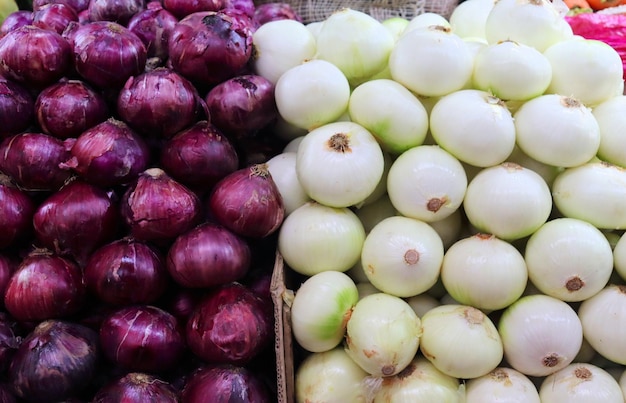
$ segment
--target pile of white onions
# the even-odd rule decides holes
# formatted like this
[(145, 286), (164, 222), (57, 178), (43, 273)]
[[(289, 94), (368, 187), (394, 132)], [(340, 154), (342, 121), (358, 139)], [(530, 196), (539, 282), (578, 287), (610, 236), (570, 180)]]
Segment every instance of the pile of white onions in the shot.
[(380, 22), (361, 12), (344, 8), (323, 21), (306, 25), (292, 21), (267, 23), (255, 33), (256, 70), (275, 83), (280, 121), (275, 130), (290, 144), (267, 164), (286, 204), (286, 217), (278, 235), (278, 249), (296, 279), (291, 307), (292, 328), (297, 347), (308, 353), (296, 369), (296, 401), (378, 402), (397, 401), (468, 402), (624, 402), (626, 375), (626, 259), (626, 100), (621, 59), (615, 50), (605, 43), (574, 36), (564, 17), (566, 8), (560, 0), (465, 0), (448, 19), (428, 12), (411, 19), (395, 18)]

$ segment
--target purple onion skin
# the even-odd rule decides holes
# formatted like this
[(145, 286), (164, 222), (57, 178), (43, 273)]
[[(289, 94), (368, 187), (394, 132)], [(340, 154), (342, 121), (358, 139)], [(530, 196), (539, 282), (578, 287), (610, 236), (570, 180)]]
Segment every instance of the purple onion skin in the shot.
[[(0, 378), (4, 375), (9, 366), (13, 355), (18, 348), (22, 340), (18, 332), (17, 325), (14, 319), (4, 312), (0, 312)], [(0, 403), (5, 401), (1, 399), (2, 395), (0, 392)]]
[(171, 66), (182, 75), (198, 85), (209, 86), (214, 85), (239, 74), (246, 66), (251, 56), (252, 50), (252, 34), (250, 30), (244, 29), (244, 25), (222, 11), (214, 12), (196, 12), (180, 20), (172, 32), (168, 46)]
[(58, 254), (72, 256), (83, 268), (91, 254), (100, 246), (114, 239), (118, 230), (119, 214), (118, 205), (107, 191), (78, 179), (70, 182), (44, 200), (38, 207), (33, 218), (33, 224), (36, 237), (42, 245), (54, 251)]
[(52, 4), (59, 3), (67, 5), (71, 7), (78, 13), (82, 11), (86, 10), (89, 4), (89, 0), (32, 0), (32, 10), (36, 11), (47, 4)]
[(26, 87), (16, 82), (0, 77), (0, 110), (4, 111), (0, 115), (0, 138), (4, 138), (24, 131), (31, 125), (34, 115), (34, 106), (35, 100)]
[(191, 82), (176, 72), (167, 68), (161, 67), (128, 79), (124, 86), (119, 93), (117, 101), (117, 110), (121, 118), (132, 127), (145, 135), (168, 138), (180, 131), (192, 125), (199, 118), (198, 114), (201, 101), (198, 92)]
[(33, 21), (33, 11), (29, 10), (19, 10), (13, 12), (7, 16), (0, 26), (0, 37), (4, 36), (7, 33), (21, 27), (25, 25), (31, 25)]
[(230, 283), (212, 289), (197, 306), (187, 322), (186, 333), (187, 344), (193, 353), (207, 362), (243, 365), (249, 362), (261, 352), (273, 340), (273, 321), (260, 297), (240, 283)]
[(146, 9), (146, 4), (145, 0), (90, 0), (88, 6), (89, 20), (93, 22), (98, 21), (110, 21), (119, 23), (121, 25), (126, 26), (131, 18), (136, 14)]
[[(29, 195), (9, 182), (6, 176), (0, 174), (0, 225), (3, 229), (0, 233), (0, 249), (4, 249), (28, 238), (32, 232), (32, 219), (36, 208), (35, 203)], [(0, 291), (2, 290), (0, 280)]]
[(224, 8), (225, 0), (162, 0), (163, 7), (174, 15), (179, 19), (181, 19), (189, 15), (197, 12), (212, 11), (218, 11)]
[(199, 121), (191, 127), (178, 133), (167, 141), (161, 149), (160, 162), (163, 169), (174, 178), (195, 191), (202, 193), (207, 192), (220, 180), (229, 174), (237, 170), (239, 166), (239, 158), (233, 143), (218, 129), (207, 121)]
[(150, 159), (150, 153), (147, 145), (140, 135), (135, 132), (125, 123), (114, 118), (110, 118), (83, 132), (76, 140), (71, 150), (72, 157), (63, 165), (72, 169), (87, 182), (105, 188), (128, 183), (135, 179), (139, 173), (145, 170)]
[(201, 368), (192, 374), (187, 381), (181, 393), (181, 400), (186, 403), (222, 402), (237, 403), (271, 403), (270, 394), (266, 386), (254, 373), (242, 366), (224, 364), (222, 365), (212, 365)]
[(16, 184), (23, 189), (31, 191), (49, 191), (58, 189), (71, 177), (71, 171), (60, 167), (60, 164), (70, 158), (70, 150), (75, 139), (62, 140), (43, 133), (34, 133), (24, 132), (4, 139), (0, 144), (0, 170), (11, 177)]
[(127, 370), (153, 373), (166, 372), (175, 368), (182, 358), (185, 348), (183, 329), (173, 315), (155, 306), (140, 305), (121, 308), (104, 320), (100, 328), (100, 343), (105, 357), (118, 366)]
[(137, 35), (142, 41), (147, 48), (147, 58), (157, 58), (162, 62), (168, 59), (168, 44), (170, 35), (178, 20), (172, 13), (162, 7), (160, 2), (151, 0), (146, 9), (135, 14), (129, 21), (127, 26), (129, 30)]
[(263, 238), (272, 234), (280, 227), (284, 218), (284, 207), (282, 197), (265, 164), (256, 164), (239, 170), (228, 175), (215, 185), (207, 201), (209, 214), (219, 223), (240, 236), (254, 238)]
[[(10, 279), (12, 275), (16, 270), (18, 265), (18, 261), (11, 256), (6, 253), (2, 253), (0, 256), (0, 295), (4, 296)], [(4, 298), (0, 298), (0, 307), (4, 307)]]
[(255, 11), (257, 6), (255, 4), (253, 0), (225, 0), (224, 9), (233, 9), (238, 10), (246, 14), (248, 17), (253, 18)]
[(129, 238), (124, 238), (112, 242), (97, 249), (91, 256), (84, 270), (85, 280), (88, 290), (100, 300), (110, 305), (119, 306), (138, 304), (149, 304), (158, 300), (165, 292), (168, 286), (169, 278), (162, 253), (156, 248), (147, 243)]
[(4, 303), (7, 311), (16, 319), (21, 322), (36, 322), (44, 320), (66, 317), (75, 313), (81, 308), (86, 296), (86, 289), (83, 278), (82, 270), (73, 261), (51, 253), (44, 251), (32, 253), (21, 262), (9, 280), (4, 296)]
[(15, 403), (17, 402), (16, 397), (13, 392), (10, 384), (6, 383), (0, 383), (0, 402), (7, 403)]
[(55, 82), (61, 78), (71, 69), (71, 45), (57, 32), (30, 25), (26, 25), (9, 32), (0, 39), (0, 62), (0, 76), (23, 83), (29, 87), (38, 89), (43, 88)]
[(73, 49), (75, 68), (79, 75), (94, 86), (101, 88), (121, 88), (130, 77), (142, 73), (145, 67), (147, 56), (147, 50), (140, 38), (125, 27), (115, 22), (107, 21), (96, 21), (78, 26), (70, 36)]
[(31, 333), (26, 336), (16, 353), (10, 365), (9, 372), (9, 379), (13, 386), (18, 397), (30, 402), (59, 401), (70, 398), (88, 387), (95, 375), (98, 365), (98, 341), (97, 332), (79, 324), (55, 320), (41, 322)]
[(133, 372), (115, 380), (101, 388), (94, 397), (91, 403), (117, 403), (121, 402), (134, 403), (146, 402), (161, 403), (178, 403), (179, 401), (177, 393), (171, 384), (156, 377), (157, 376), (143, 373)]
[(37, 96), (34, 107), (37, 120), (43, 132), (62, 139), (78, 137), (84, 131), (106, 120), (109, 115), (109, 109), (103, 96), (82, 80), (62, 80), (42, 90)]
[(301, 22), (303, 21), (301, 17), (293, 8), (290, 3), (275, 2), (271, 3), (260, 4), (256, 7), (253, 19), (254, 22), (257, 27), (274, 20), (292, 19)]
[(202, 297), (204, 290), (170, 286), (165, 295), (158, 304), (158, 306), (175, 316), (181, 323), (186, 323), (189, 317)]
[(78, 14), (71, 6), (60, 3), (52, 3), (44, 6), (33, 12), (33, 25), (44, 29), (51, 30), (61, 35), (67, 27), (70, 21), (78, 22)]
[(211, 117), (211, 122), (226, 134), (235, 137), (243, 137), (262, 129), (276, 119), (278, 115), (276, 104), (274, 98), (274, 85), (264, 77), (257, 75), (241, 75), (222, 82), (211, 89), (204, 98)]
[(135, 182), (130, 185), (122, 197), (120, 209), (123, 218), (130, 230), (131, 235), (136, 239), (155, 242), (159, 244), (167, 244), (181, 234), (191, 229), (201, 221), (202, 215), (201, 204), (197, 195), (181, 184), (173, 179), (159, 168), (150, 168), (140, 174)]
[(251, 252), (246, 240), (236, 235), (227, 229), (213, 223), (203, 223), (197, 227), (179, 236), (168, 251), (166, 264), (168, 272), (179, 285), (190, 288), (209, 288), (239, 280), (247, 274), (251, 265)]

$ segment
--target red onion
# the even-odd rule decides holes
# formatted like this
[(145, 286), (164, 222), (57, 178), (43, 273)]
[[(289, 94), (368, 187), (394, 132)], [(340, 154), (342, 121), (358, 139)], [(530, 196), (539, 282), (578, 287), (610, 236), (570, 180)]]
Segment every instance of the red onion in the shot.
[(243, 278), (247, 273), (251, 264), (251, 251), (246, 241), (225, 228), (213, 223), (205, 223), (179, 236), (172, 245), (167, 255), (167, 269), (175, 281), (183, 287), (196, 288), (207, 288), (232, 282)]
[(16, 393), (19, 397), (30, 402), (45, 402), (60, 401), (69, 398), (87, 388), (94, 378), (97, 369), (98, 359), (98, 344), (97, 333), (91, 329), (74, 323), (52, 320), (42, 322), (29, 334), (25, 338), (16, 353), (10, 365), (9, 372), (9, 378)]
[(0, 39), (0, 62), (0, 74), (6, 78), (21, 82), (30, 87), (43, 88), (55, 82), (65, 75), (71, 66), (71, 46), (59, 33), (31, 25), (26, 25), (9, 32)]
[(230, 79), (218, 84), (207, 93), (205, 99), (211, 118), (211, 122), (226, 134), (238, 137), (258, 131), (276, 119), (278, 114), (274, 97), (274, 85), (264, 77), (257, 75), (242, 75)]
[(245, 237), (260, 238), (270, 235), (278, 229), (282, 223), (284, 216), (284, 207), (281, 195), (265, 164), (257, 164), (238, 170), (228, 175), (215, 185), (208, 199), (209, 212), (216, 221), (237, 234)]
[(182, 323), (186, 323), (188, 319), (203, 295), (203, 289), (193, 289), (173, 286), (169, 288), (166, 296), (160, 301), (159, 306), (172, 314)]
[(164, 144), (161, 150), (160, 162), (163, 169), (175, 179), (194, 190), (207, 192), (220, 180), (239, 168), (239, 160), (237, 152), (230, 140), (219, 130), (207, 121), (199, 121), (191, 127), (178, 133)]
[(270, 394), (265, 384), (254, 374), (249, 370), (244, 367), (225, 364), (221, 365), (213, 365), (202, 368), (194, 372), (187, 381), (181, 393), (181, 400), (186, 403), (193, 403), (216, 402), (220, 401), (229, 402), (264, 403), (271, 402)]
[(33, 12), (30, 10), (19, 10), (13, 12), (7, 16), (0, 26), (0, 37), (4, 36), (5, 34), (22, 26), (27, 25), (31, 25), (33, 20)]
[(77, 179), (70, 182), (44, 200), (38, 207), (33, 218), (33, 225), (37, 239), (46, 247), (51, 249), (60, 254), (72, 256), (81, 266), (85, 264), (90, 254), (97, 248), (113, 239), (118, 228), (119, 213), (116, 204), (111, 195), (102, 189)]
[(140, 38), (125, 27), (115, 22), (107, 21), (95, 21), (77, 27), (70, 37), (73, 46), (75, 70), (88, 82), (100, 88), (121, 88), (129, 77), (139, 74), (144, 70), (147, 56), (146, 48)]
[(10, 385), (7, 383), (0, 383), (0, 402), (7, 403), (16, 403), (17, 401), (15, 396)]
[(78, 137), (84, 131), (107, 119), (109, 115), (109, 109), (102, 95), (86, 83), (80, 80), (63, 80), (51, 85), (40, 92), (35, 102), (35, 112), (37, 120), (44, 133), (60, 138)]
[[(12, 275), (15, 271), (17, 269), (18, 263), (14, 258), (6, 253), (2, 253), (0, 256), (0, 295), (4, 296), (10, 279)], [(0, 307), (3, 307), (4, 303), (4, 299), (3, 296), (0, 300)]]
[(216, 84), (235, 76), (245, 67), (250, 58), (252, 50), (252, 33), (248, 30), (243, 28), (240, 23), (222, 11), (214, 12), (196, 12), (180, 20), (171, 33), (168, 49), (171, 64), (173, 68), (196, 84), (209, 85)]
[(61, 3), (52, 3), (43, 6), (33, 12), (33, 25), (41, 28), (51, 30), (56, 32), (61, 35), (68, 25), (70, 21), (78, 21), (78, 14), (71, 6)]
[(150, 304), (156, 301), (165, 292), (169, 279), (163, 258), (160, 251), (147, 243), (128, 238), (124, 238), (112, 242), (97, 249), (91, 256), (84, 270), (85, 281), (89, 290), (102, 301), (112, 305)]
[(24, 86), (13, 81), (0, 77), (0, 108), (3, 112), (0, 116), (0, 138), (4, 138), (21, 132), (27, 129), (31, 124), (34, 114), (34, 98)]
[(4, 139), (0, 145), (0, 170), (11, 177), (18, 186), (26, 190), (58, 190), (71, 175), (69, 170), (61, 168), (60, 164), (70, 158), (70, 150), (75, 139), (62, 140), (43, 133), (31, 133), (25, 132)]
[(171, 384), (160, 379), (153, 375), (142, 373), (132, 372), (111, 382), (100, 389), (95, 395), (91, 403), (117, 403), (121, 402), (134, 403), (146, 402), (163, 403), (178, 403), (179, 401), (176, 391)]
[(126, 224), (130, 227), (131, 235), (140, 240), (163, 242), (170, 241), (195, 226), (201, 220), (201, 206), (198, 197), (186, 187), (170, 177), (161, 168), (150, 168), (140, 174), (135, 182), (131, 184), (123, 196), (121, 202), (121, 212)]
[(274, 20), (291, 19), (301, 22), (303, 21), (301, 17), (293, 8), (290, 3), (272, 2), (270, 3), (266, 3), (260, 4), (256, 7), (254, 16), (253, 17), (254, 22), (257, 27)]
[(162, 309), (152, 306), (145, 305), (124, 307), (114, 313), (104, 320), (100, 328), (100, 341), (104, 355), (119, 367), (132, 371), (163, 372), (174, 369), (182, 357), (185, 347), (182, 329), (175, 317)]
[(233, 9), (241, 11), (247, 15), (251, 18), (253, 18), (256, 8), (255, 2), (252, 0), (225, 0), (224, 9)]
[(78, 13), (82, 11), (87, 9), (90, 0), (32, 0), (32, 9), (35, 11), (39, 9), (47, 4), (52, 4), (59, 3), (67, 5), (71, 7)]
[(122, 119), (137, 131), (147, 135), (169, 138), (177, 132), (190, 126), (198, 120), (202, 102), (196, 89), (191, 82), (177, 73), (167, 68), (157, 68), (150, 71), (128, 79), (124, 86), (120, 91), (117, 101), (117, 110)]
[(116, 185), (125, 184), (135, 179), (139, 173), (147, 168), (149, 160), (149, 149), (143, 139), (123, 122), (110, 117), (109, 119), (83, 132), (76, 140), (71, 150), (72, 157), (63, 165), (73, 169), (81, 177), (88, 182), (103, 187), (110, 187)]
[(166, 9), (178, 18), (181, 19), (195, 12), (214, 11), (218, 11), (224, 8), (225, 0), (196, 0), (192, 1), (184, 0), (162, 0), (163, 7)]
[[(0, 250), (14, 245), (17, 242), (25, 239), (31, 234), (32, 224), (32, 220), (35, 210), (35, 204), (31, 197), (11, 183), (9, 178), (5, 175), (0, 174), (0, 207), (0, 223), (2, 226), (2, 231), (0, 231)], [(2, 287), (0, 285), (0, 292)]]
[(239, 283), (230, 283), (211, 290), (207, 295), (197, 306), (187, 322), (186, 335), (187, 343), (192, 352), (207, 362), (224, 363), (243, 365), (251, 360), (267, 347), (273, 338), (273, 323), (272, 318), (267, 311), (262, 300), (248, 288)]
[(178, 20), (172, 13), (162, 7), (160, 2), (156, 1), (151, 1), (148, 5), (146, 9), (135, 14), (128, 23), (127, 28), (141, 39), (147, 49), (147, 54), (148, 58), (157, 57), (161, 63), (168, 59), (168, 44), (170, 35)]
[(84, 283), (82, 271), (74, 262), (45, 250), (36, 250), (23, 259), (9, 280), (4, 296), (4, 303), (7, 310), (16, 320), (23, 322), (33, 322), (57, 318), (66, 317), (77, 312), (82, 306), (85, 299), (86, 289)]
[[(0, 311), (0, 377), (2, 377), (8, 368), (13, 355), (18, 348), (21, 342), (21, 338), (17, 330), (17, 323), (6, 313)], [(1, 397), (3, 396), (0, 393), (0, 402), (4, 402)]]
[(146, 6), (145, 0), (90, 0), (88, 7), (89, 18), (91, 22), (100, 21), (111, 21), (119, 23), (121, 25), (126, 26), (129, 20), (137, 13), (144, 10)]

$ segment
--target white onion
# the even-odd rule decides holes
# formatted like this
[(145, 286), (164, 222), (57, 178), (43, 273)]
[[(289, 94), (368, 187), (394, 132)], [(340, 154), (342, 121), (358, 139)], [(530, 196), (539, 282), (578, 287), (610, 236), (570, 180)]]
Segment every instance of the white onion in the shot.
[(552, 65), (552, 80), (546, 92), (566, 95), (577, 99), (588, 106), (594, 106), (622, 93), (623, 89), (623, 65), (618, 52), (609, 45), (599, 40), (585, 39), (571, 39), (554, 44), (545, 50), (544, 55)]
[(376, 138), (384, 150), (395, 154), (399, 154), (408, 149), (422, 144), (427, 134), (429, 122), (427, 111), (418, 98), (409, 90), (397, 82), (387, 79), (377, 79), (368, 81), (356, 87), (351, 94), (348, 108), (351, 119), (369, 130)]
[(625, 397), (626, 395), (626, 369), (624, 370), (622, 370), (622, 372), (619, 378), (618, 377), (618, 382), (620, 385), (620, 387)]
[(480, 377), (468, 380), (466, 383), (466, 403), (540, 403), (541, 401), (537, 389), (530, 379), (525, 375), (511, 368), (505, 367), (498, 367), (489, 373)]
[(360, 282), (356, 284), (356, 285), (358, 292), (359, 298), (363, 298), (366, 296), (381, 292), (374, 285), (367, 281), (365, 282)]
[(495, 2), (494, 0), (465, 0), (457, 5), (452, 12), (450, 16), (449, 21), (452, 31), (459, 36), (463, 38), (473, 37), (478, 38), (485, 38), (485, 24), (488, 16)]
[(543, 52), (550, 46), (573, 36), (571, 27), (563, 17), (567, 10), (548, 0), (498, 0), (493, 6), (485, 22), (485, 36), (489, 43), (493, 44), (503, 41), (510, 40), (536, 48), (539, 52)]
[(536, 97), (544, 93), (550, 84), (552, 77), (552, 66), (546, 57), (535, 48), (521, 43), (517, 43), (509, 40), (491, 44), (485, 47), (476, 55), (472, 80), (475, 88), (488, 91), (500, 99), (522, 101)]
[(367, 391), (362, 384), (367, 375), (346, 353), (343, 348), (339, 347), (329, 351), (310, 354), (298, 365), (295, 375), (295, 398), (297, 403), (317, 402), (338, 403), (352, 402), (357, 403), (367, 403)]
[(375, 202), (385, 195), (386, 195), (387, 191), (387, 179), (388, 173), (393, 161), (393, 156), (387, 152), (383, 152), (383, 172), (381, 177), (377, 185), (370, 195), (365, 198), (362, 202), (355, 205), (354, 207), (359, 208)]
[(416, 295), (405, 299), (407, 302), (413, 309), (417, 315), (420, 318), (427, 312), (431, 309), (441, 305), (440, 301), (431, 295), (427, 293)]
[(468, 379), (482, 376), (497, 368), (503, 357), (503, 345), (495, 325), (483, 312), (476, 308), (464, 305), (450, 305), (446, 304), (434, 308), (425, 313), (421, 318), (422, 334), (420, 340), (420, 351), (440, 371), (452, 377)]
[(412, 218), (400, 216), (395, 216), (384, 219), (374, 226), (367, 235), (362, 248), (361, 259), (361, 264), (368, 279), (378, 289), (389, 294), (402, 297), (409, 297), (426, 291), (435, 284), (439, 276), (441, 264), (444, 255), (443, 244), (440, 237), (434, 229), (426, 223)]
[(507, 160), (507, 162), (515, 163), (531, 170), (539, 174), (550, 187), (556, 177), (564, 168), (557, 167), (540, 162), (529, 156), (517, 146), (516, 146)]
[(619, 276), (622, 280), (626, 280), (626, 237), (623, 233), (619, 238), (613, 249), (613, 253), (614, 267), (615, 271)]
[(256, 73), (264, 77), (275, 85), (279, 78), (287, 70), (313, 58), (316, 51), (316, 39), (303, 23), (289, 19), (271, 21), (259, 27), (253, 34), (253, 43), (254, 51), (253, 66)]
[(498, 330), (503, 342), (505, 358), (512, 368), (528, 376), (546, 376), (563, 368), (570, 364), (576, 356), (582, 345), (583, 331), (581, 322), (573, 308), (565, 302), (549, 296), (540, 294), (535, 294), (522, 297), (505, 309), (502, 314), (498, 326)]
[(626, 327), (622, 325), (626, 320), (626, 287), (622, 285), (609, 285), (595, 295), (581, 303), (578, 312), (583, 328), (585, 338), (598, 353), (607, 359), (622, 365), (626, 365)]
[(353, 280), (347, 275), (341, 272), (333, 271), (326, 271), (314, 275), (306, 279), (297, 290), (293, 299), (291, 309), (291, 323), (294, 339), (306, 350), (312, 352), (321, 352), (330, 350), (339, 345), (345, 334), (346, 325), (353, 307), (358, 300), (359, 296), (357, 288)]
[(600, 144), (598, 152), (598, 157), (603, 160), (626, 168), (626, 138), (623, 134), (626, 130), (626, 96), (622, 95), (611, 98), (597, 105), (593, 108), (592, 112), (600, 128)]
[(355, 210), (356, 215), (361, 221), (366, 233), (369, 233), (371, 229), (383, 219), (397, 215), (397, 211), (391, 202), (387, 194), (385, 193), (374, 202), (364, 205)]
[(521, 253), (511, 244), (492, 235), (478, 234), (456, 241), (445, 253), (441, 268), (441, 278), (448, 293), (459, 303), (490, 311), (505, 308), (522, 296), (527, 283), (528, 275), (525, 261)]
[(533, 171), (516, 164), (506, 162), (496, 166), (485, 168), (474, 177), (468, 185), (463, 205), (466, 214), (470, 223), (482, 232), (492, 234), (504, 240), (513, 240), (522, 238), (532, 233), (547, 221), (552, 208), (552, 202), (550, 190), (541, 176)]
[(449, 30), (451, 27), (450, 22), (446, 18), (440, 14), (433, 12), (423, 12), (418, 14), (409, 20), (408, 24), (403, 33), (404, 34), (416, 29), (421, 29), (428, 28), (434, 26), (439, 26)]
[(402, 372), (391, 377), (385, 378), (380, 387), (374, 396), (373, 403), (402, 402), (426, 402), (449, 403), (464, 403), (464, 385), (457, 379), (447, 375), (438, 370), (435, 366), (423, 357), (417, 356)]
[(524, 257), (527, 265), (529, 278), (540, 291), (546, 294), (565, 301), (582, 301), (596, 294), (608, 283), (613, 267), (613, 251), (607, 239), (602, 232), (592, 225), (584, 221), (571, 218), (557, 218), (547, 222), (530, 236), (526, 244)]
[(384, 158), (382, 150), (373, 135), (365, 128), (355, 122), (333, 122), (322, 126), (309, 132), (299, 145), (296, 160), (296, 171), (300, 184), (311, 199), (332, 207), (346, 207), (362, 203), (376, 188), (382, 177), (384, 169)]
[(454, 92), (440, 98), (433, 108), (430, 115), (430, 127), (431, 133), (437, 144), (459, 160), (475, 166), (485, 167), (499, 164), (505, 161), (512, 151), (515, 145), (516, 135), (515, 126), (512, 115), (502, 101), (487, 92), (474, 89), (467, 89)]
[(332, 270), (344, 272), (353, 267), (360, 258), (361, 251), (365, 236), (363, 226), (357, 216), (347, 208), (333, 208), (314, 202), (308, 202), (295, 210), (284, 219), (278, 235), (278, 250), (282, 255), (287, 266), (299, 273), (309, 276), (323, 271)]
[(350, 85), (344, 74), (333, 64), (324, 60), (313, 59), (304, 62), (285, 71), (276, 82), (275, 89), (275, 99), (277, 108), (280, 115), (287, 122), (302, 129), (311, 130), (318, 127), (336, 120), (347, 110), (350, 94)]
[(377, 293), (365, 297), (359, 300), (355, 306), (347, 325), (346, 345), (348, 355), (369, 374), (376, 376), (391, 376), (400, 372), (411, 362), (418, 350), (420, 337), (420, 320), (410, 306), (403, 299), (383, 293)]
[(440, 220), (454, 213), (459, 207), (463, 201), (467, 186), (467, 180), (465, 172), (460, 162), (448, 152), (435, 145), (421, 145), (406, 151), (396, 158), (389, 171), (387, 182), (387, 191), (391, 201), (396, 209), (403, 215), (429, 222)]
[(316, 21), (310, 22), (305, 25), (306, 27), (311, 33), (317, 41), (317, 37), (322, 26), (324, 21), (320, 20), (321, 21)]
[(328, 61), (337, 66), (351, 83), (358, 83), (384, 69), (387, 64), (390, 53), (395, 43), (395, 39), (390, 31), (377, 20), (364, 12), (348, 8), (343, 8), (333, 13), (325, 19), (317, 35), (317, 49), (316, 58)]
[(311, 200), (302, 188), (298, 180), (295, 169), (296, 163), (296, 152), (283, 152), (271, 158), (267, 162), (267, 167), (282, 197), (286, 216), (294, 210)]
[(458, 36), (439, 26), (435, 26), (422, 29), (414, 29), (399, 38), (389, 57), (389, 66), (392, 78), (418, 95), (434, 97), (445, 95), (463, 88), (471, 76), (473, 67), (473, 57), (465, 42)]
[(557, 208), (563, 216), (584, 220), (601, 229), (626, 229), (626, 182), (626, 169), (605, 162), (590, 162), (580, 166), (566, 169), (555, 178), (552, 187), (553, 200)]
[(297, 151), (301, 142), (304, 138), (304, 134), (300, 136), (296, 137), (289, 141), (286, 145), (283, 150), (283, 153), (294, 152), (292, 153), (297, 153)]
[(428, 224), (437, 232), (441, 239), (445, 250), (456, 241), (460, 236), (464, 226), (464, 219), (463, 214), (460, 209), (458, 209), (450, 215), (440, 220), (432, 222)]
[(394, 40), (398, 39), (406, 29), (410, 21), (404, 17), (398, 16), (396, 17), (390, 17), (385, 19), (381, 22), (383, 26), (389, 30), (393, 36)]
[(552, 166), (567, 167), (577, 166), (586, 163), (594, 157), (598, 150), (601, 139), (599, 126), (590, 109), (575, 98), (554, 94), (546, 94), (527, 101), (517, 111), (514, 115), (518, 146), (528, 155), (536, 160)]
[(543, 380), (539, 389), (539, 395), (542, 402), (559, 403), (593, 403), (597, 402), (616, 403), (624, 403), (624, 397), (618, 381), (605, 370), (589, 363), (572, 364), (548, 376)]

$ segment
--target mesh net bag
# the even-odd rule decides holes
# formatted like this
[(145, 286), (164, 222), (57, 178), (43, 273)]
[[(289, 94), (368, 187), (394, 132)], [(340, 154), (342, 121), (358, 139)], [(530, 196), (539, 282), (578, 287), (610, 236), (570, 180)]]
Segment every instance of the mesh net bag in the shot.
[[(334, 12), (343, 8), (349, 8), (364, 12), (381, 21), (391, 17), (401, 17), (409, 19), (426, 12), (436, 13), (448, 18), (458, 3), (458, 0), (408, 0), (404, 1), (396, 0), (353, 0), (343, 1), (321, 0), (294, 0), (290, 1), (282, 1), (289, 4), (302, 18), (305, 23), (320, 21), (324, 20)], [(259, 0), (254, 3), (260, 4), (275, 2), (270, 0)]]

